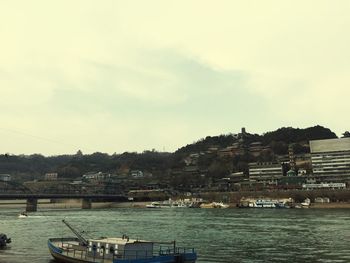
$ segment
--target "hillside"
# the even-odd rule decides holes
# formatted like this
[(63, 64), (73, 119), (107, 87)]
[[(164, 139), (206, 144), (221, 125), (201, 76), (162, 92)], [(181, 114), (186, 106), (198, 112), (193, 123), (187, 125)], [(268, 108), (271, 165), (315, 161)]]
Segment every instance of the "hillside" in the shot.
[[(0, 173), (12, 175), (14, 180), (23, 181), (43, 178), (45, 173), (52, 172), (57, 172), (61, 178), (80, 178), (85, 172), (98, 171), (114, 174), (128, 174), (132, 170), (140, 170), (153, 175), (153, 180), (160, 181), (164, 180), (171, 181), (176, 185), (183, 177), (185, 181), (189, 178), (185, 172), (187, 165), (194, 166), (193, 180), (197, 180), (200, 174), (206, 174), (206, 180), (213, 178), (218, 178), (232, 172), (247, 172), (249, 162), (256, 161), (272, 161), (279, 155), (287, 154), (289, 145), (293, 144), (295, 153), (308, 153), (308, 140), (336, 138), (336, 134), (329, 129), (321, 126), (315, 126), (304, 129), (285, 127), (259, 135), (245, 132), (240, 133), (206, 137), (179, 149), (174, 153), (165, 153), (153, 151), (146, 151), (142, 153), (127, 153), (110, 155), (98, 152), (92, 154), (84, 155), (79, 151), (74, 155), (64, 155), (47, 157), (37, 154), (27, 156), (23, 155), (18, 156), (6, 154), (0, 155)], [(220, 150), (237, 145), (244, 150), (230, 157), (220, 155)], [(253, 144), (260, 144), (265, 150), (255, 155), (246, 151)], [(199, 157), (194, 160), (187, 160), (191, 154)], [(217, 149), (217, 152), (209, 152), (211, 148)]]
[(213, 146), (217, 146), (220, 148), (224, 148), (229, 146), (236, 142), (243, 137), (246, 144), (249, 144), (255, 142), (260, 142), (264, 145), (273, 145), (277, 143), (280, 143), (287, 146), (292, 143), (301, 144), (301, 145), (306, 144), (311, 140), (324, 139), (337, 138), (336, 134), (329, 129), (318, 125), (316, 126), (303, 129), (288, 127), (284, 127), (274, 131), (267, 132), (261, 135), (248, 133), (242, 134), (232, 134), (216, 136), (209, 136), (194, 143), (185, 146), (177, 150), (175, 154), (189, 153), (203, 151)]

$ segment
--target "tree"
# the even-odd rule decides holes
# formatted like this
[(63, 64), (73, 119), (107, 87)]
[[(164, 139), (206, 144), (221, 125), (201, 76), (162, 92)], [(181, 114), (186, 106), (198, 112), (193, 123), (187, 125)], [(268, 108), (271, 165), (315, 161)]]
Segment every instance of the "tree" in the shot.
[(275, 160), (274, 152), (271, 150), (263, 150), (258, 157), (258, 161), (261, 162), (271, 162)]
[(232, 172), (232, 163), (226, 162), (223, 160), (219, 159), (217, 160), (216, 160), (209, 166), (208, 171), (210, 177), (215, 178), (220, 178), (224, 177), (228, 175)]
[(288, 152), (288, 146), (286, 142), (282, 141), (272, 141), (270, 144), (270, 146), (273, 152), (274, 153), (278, 155), (280, 155), (287, 154)]
[(350, 132), (349, 131), (345, 131), (343, 134), (343, 138), (350, 137)]

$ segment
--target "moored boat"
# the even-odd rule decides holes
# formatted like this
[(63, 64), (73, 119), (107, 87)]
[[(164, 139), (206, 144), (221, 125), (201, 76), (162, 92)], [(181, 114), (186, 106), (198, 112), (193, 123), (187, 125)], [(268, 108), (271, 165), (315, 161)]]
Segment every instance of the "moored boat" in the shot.
[(254, 207), (261, 208), (276, 208), (276, 201), (272, 200), (268, 200), (260, 199), (258, 200), (256, 200), (255, 205)]
[(161, 208), (161, 204), (158, 202), (153, 202), (150, 204), (146, 205), (146, 208)]
[(307, 197), (304, 201), (304, 202), (301, 203), (301, 206), (304, 208), (309, 208), (311, 203), (311, 200), (308, 198)]
[(258, 200), (252, 199), (242, 199), (238, 205), (237, 206), (237, 207), (242, 208), (291, 208), (291, 205), (293, 201), (291, 198), (289, 198), (287, 199), (274, 200), (270, 199), (256, 199)]
[(210, 203), (202, 203), (200, 206), (200, 208), (227, 208), (230, 206), (226, 204), (225, 204), (222, 202), (212, 202)]
[(222, 203), (224, 202), (214, 202), (215, 209), (216, 208), (229, 208), (229, 205), (227, 204)]
[(27, 218), (28, 216), (29, 215), (25, 212), (21, 212), (18, 216), (18, 218)]
[(185, 208), (189, 207), (189, 204), (186, 203), (181, 201), (174, 201), (170, 199), (169, 200), (161, 202), (153, 202), (150, 204), (146, 205), (146, 208)]
[(192, 263), (196, 262), (197, 256), (194, 249), (181, 248), (177, 247), (175, 241), (171, 242), (157, 242), (134, 239), (130, 239), (128, 236), (124, 235), (120, 238), (113, 238), (85, 239), (65, 221), (63, 221), (72, 231), (77, 237), (67, 238), (52, 238), (48, 240), (48, 245), (50, 253), (57, 261), (69, 263), (148, 263)]

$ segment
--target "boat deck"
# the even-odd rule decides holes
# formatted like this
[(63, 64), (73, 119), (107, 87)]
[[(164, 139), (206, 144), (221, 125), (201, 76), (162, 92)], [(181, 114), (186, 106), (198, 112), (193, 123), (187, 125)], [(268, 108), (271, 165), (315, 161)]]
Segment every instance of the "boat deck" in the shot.
[[(193, 249), (177, 248), (169, 246), (165, 247), (161, 246), (150, 252), (143, 250), (124, 250), (113, 253), (108, 253), (104, 254), (105, 250), (99, 252), (98, 247), (96, 253), (91, 253), (91, 246), (82, 246), (78, 239), (64, 238), (62, 239), (49, 239), (48, 245), (52, 256), (59, 261), (70, 263), (105, 263), (122, 262), (126, 263), (137, 262), (151, 263), (152, 262), (156, 263), (167, 262), (178, 262), (176, 258), (185, 256), (186, 260), (180, 262), (194, 263), (196, 259), (196, 254)], [(107, 239), (110, 240), (119, 241), (119, 239)], [(123, 238), (123, 242), (127, 241)], [(99, 239), (100, 241), (105, 239)]]
[(53, 245), (58, 248), (62, 249), (62, 255), (70, 258), (73, 259), (77, 260), (77, 262), (81, 261), (95, 263), (99, 262), (108, 263), (113, 263), (113, 259), (109, 259), (105, 258), (104, 259), (91, 257), (92, 256), (87, 255), (87, 252), (86, 247), (80, 245), (78, 241), (69, 241), (69, 243), (67, 243), (56, 241), (58, 242), (52, 242)]

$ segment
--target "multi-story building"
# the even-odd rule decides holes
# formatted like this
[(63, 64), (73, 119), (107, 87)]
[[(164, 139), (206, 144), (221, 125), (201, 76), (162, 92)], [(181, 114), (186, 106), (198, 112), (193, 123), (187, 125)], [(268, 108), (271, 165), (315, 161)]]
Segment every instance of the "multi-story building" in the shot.
[(281, 179), (283, 175), (282, 166), (280, 163), (250, 163), (249, 166), (249, 179), (255, 181), (262, 182), (265, 184), (270, 184), (277, 185), (277, 182), (280, 177)]
[(338, 139), (334, 139), (318, 140), (310, 141), (311, 159), (314, 178), (315, 176), (321, 182), (346, 182), (350, 181), (350, 138), (342, 138)]
[(58, 173), (46, 173), (44, 176), (44, 180), (49, 181), (56, 181), (58, 178)]

